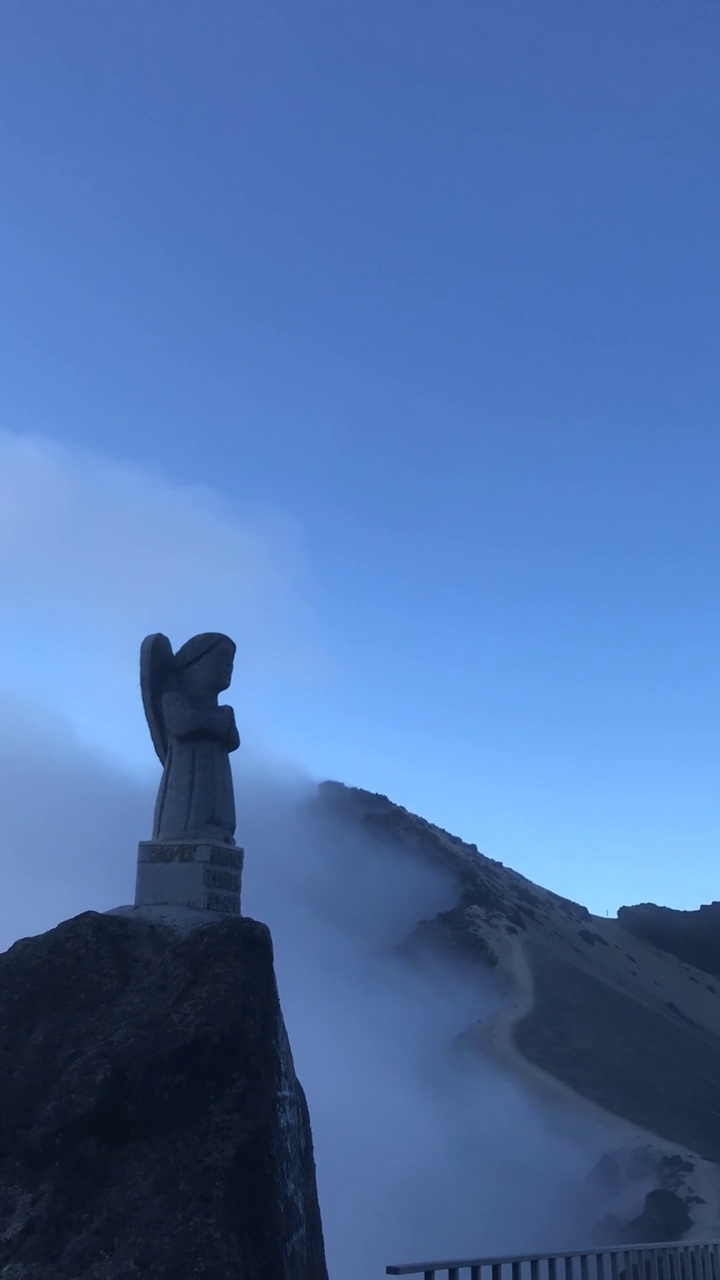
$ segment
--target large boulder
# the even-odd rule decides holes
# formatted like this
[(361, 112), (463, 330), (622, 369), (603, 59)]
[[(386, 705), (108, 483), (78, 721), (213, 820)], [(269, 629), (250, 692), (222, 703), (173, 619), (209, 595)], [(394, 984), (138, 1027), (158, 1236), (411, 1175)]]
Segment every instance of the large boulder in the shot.
[(630, 1243), (647, 1243), (675, 1241), (681, 1239), (693, 1224), (686, 1202), (674, 1192), (668, 1189), (658, 1188), (652, 1190), (646, 1195), (644, 1208), (641, 1214), (622, 1228), (620, 1241)]
[(125, 1280), (141, 1276), (161, 1280), (327, 1280), (308, 1111), (294, 1069), (275, 982), (271, 938), (266, 926), (242, 917), (215, 922), (184, 932), (142, 919), (87, 912), (38, 937), (21, 940), (0, 957), (0, 1280)]

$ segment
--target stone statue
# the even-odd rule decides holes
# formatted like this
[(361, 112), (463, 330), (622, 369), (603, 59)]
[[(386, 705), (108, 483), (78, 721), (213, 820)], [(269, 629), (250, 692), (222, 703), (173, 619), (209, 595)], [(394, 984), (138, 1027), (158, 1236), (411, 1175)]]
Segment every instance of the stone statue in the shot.
[(236, 819), (229, 753), (241, 745), (232, 707), (218, 704), (218, 694), (230, 686), (236, 647), (231, 638), (219, 633), (203, 633), (192, 638), (174, 654), (169, 639), (160, 633), (146, 637), (141, 646), (141, 688), (143, 704), (154, 747), (164, 769), (156, 803), (153, 832), (153, 841), (209, 841), (234, 846)]

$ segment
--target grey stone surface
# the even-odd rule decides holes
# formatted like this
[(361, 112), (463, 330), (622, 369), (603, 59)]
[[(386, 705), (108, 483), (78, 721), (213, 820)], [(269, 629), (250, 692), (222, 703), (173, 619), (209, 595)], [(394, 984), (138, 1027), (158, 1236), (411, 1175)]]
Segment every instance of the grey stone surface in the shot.
[(180, 841), (174, 842), (146, 841), (139, 844), (135, 901), (136, 905), (161, 904), (175, 904), (205, 911), (238, 914), (240, 910), (240, 891), (244, 852), (238, 847), (204, 841)]
[(232, 707), (218, 705), (218, 694), (230, 686), (235, 650), (234, 641), (220, 633), (205, 633), (195, 636), (174, 653), (167, 637), (159, 633), (146, 637), (141, 647), (140, 673), (143, 704), (153, 743), (163, 768), (154, 816), (153, 837), (154, 841), (205, 840), (233, 845), (236, 822), (233, 784), (229, 755), (241, 744)]
[(213, 911), (197, 909), (180, 905), (164, 904), (126, 904), (108, 910), (105, 914), (112, 916), (122, 916), (132, 919), (162, 925), (182, 934), (218, 921), (218, 914)]
[(270, 934), (264, 925), (242, 917), (184, 930), (138, 917), (87, 912), (38, 937), (24, 939), (0, 956), (0, 1274), (34, 1280), (269, 1280), (327, 1280), (309, 1117), (304, 1095), (296, 1076), (277, 991)]

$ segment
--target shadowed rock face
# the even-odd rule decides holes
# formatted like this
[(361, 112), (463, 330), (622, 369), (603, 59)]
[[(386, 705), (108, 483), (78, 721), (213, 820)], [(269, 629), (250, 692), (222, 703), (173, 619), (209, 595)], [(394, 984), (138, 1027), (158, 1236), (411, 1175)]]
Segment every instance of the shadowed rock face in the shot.
[(674, 1241), (680, 1239), (691, 1226), (692, 1222), (687, 1205), (683, 1199), (670, 1190), (655, 1189), (647, 1194), (643, 1211), (640, 1215), (622, 1229), (622, 1240), (631, 1243), (643, 1243), (649, 1241)]
[(697, 911), (682, 911), (647, 903), (634, 906), (619, 908), (618, 918), (624, 929), (634, 936), (676, 957), (684, 963), (720, 979), (720, 901), (701, 906)]
[(41, 936), (21, 941), (0, 957), (0, 1271), (11, 1280), (127, 1280), (138, 1275), (159, 1280), (241, 1277), (246, 1280), (327, 1280), (309, 1120), (304, 1095), (296, 1078), (275, 984), (271, 939), (266, 927), (246, 918), (214, 923), (182, 935), (163, 925), (87, 912)]

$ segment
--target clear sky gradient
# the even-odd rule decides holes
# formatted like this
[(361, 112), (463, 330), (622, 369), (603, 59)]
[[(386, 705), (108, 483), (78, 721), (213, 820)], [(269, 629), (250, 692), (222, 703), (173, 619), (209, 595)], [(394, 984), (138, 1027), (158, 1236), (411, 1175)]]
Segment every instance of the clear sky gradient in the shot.
[[(116, 738), (118, 755), (135, 769), (155, 769), (133, 681), (141, 629), (215, 628), (234, 600), (243, 629), (245, 560), (253, 543), (255, 585), (276, 592), (232, 691), (240, 728), (309, 772), (382, 791), (538, 881), (602, 911), (647, 898), (686, 908), (720, 896), (720, 695), (718, 691), (720, 414), (720, 7), (704, 0), (362, 0), (32, 0), (5, 0), (0, 17), (0, 389), (6, 465), (0, 521), (0, 621), (6, 688), (54, 705), (89, 743)], [(88, 499), (130, 464), (141, 500), (120, 483), (111, 499)], [(180, 548), (171, 584), (157, 540)], [(45, 438), (27, 466), (19, 436)], [(146, 604), (131, 614), (140, 579)]]

